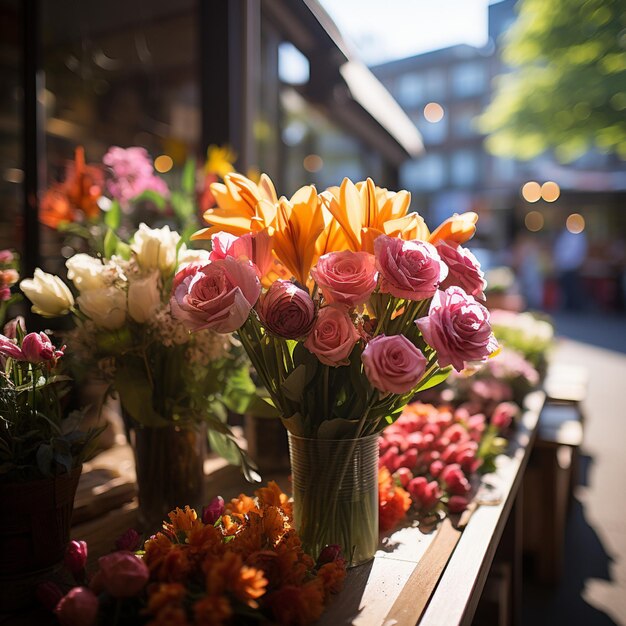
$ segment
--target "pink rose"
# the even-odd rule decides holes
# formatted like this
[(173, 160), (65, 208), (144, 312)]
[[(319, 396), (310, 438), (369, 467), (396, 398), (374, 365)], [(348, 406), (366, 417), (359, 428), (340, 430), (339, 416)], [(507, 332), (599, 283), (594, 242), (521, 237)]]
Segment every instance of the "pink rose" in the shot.
[(27, 334), (23, 339), (22, 344), (22, 351), (26, 360), (34, 364), (46, 362), (53, 366), (64, 353), (64, 348), (57, 350), (47, 335), (43, 332), (38, 333), (35, 332)]
[(486, 288), (486, 282), (478, 261), (471, 251), (459, 245), (452, 245), (445, 241), (440, 241), (436, 244), (436, 248), (441, 258), (445, 263), (449, 270), (448, 276), (442, 284), (440, 288), (445, 289), (451, 286), (457, 286), (463, 288), (468, 294), (485, 301), (484, 289)]
[(509, 402), (503, 402), (497, 405), (491, 417), (491, 424), (497, 428), (503, 430), (509, 427), (512, 421), (517, 415), (519, 412), (519, 408), (515, 403)]
[(355, 252), (347, 250), (339, 252), (331, 252), (320, 257), (316, 265), (311, 271), (312, 276), (320, 288), (327, 302), (339, 305), (344, 305), (349, 308), (366, 302), (376, 287), (378, 276), (375, 265), (375, 257), (367, 252)]
[(173, 292), (170, 302), (173, 315), (184, 323), (189, 330), (200, 330), (209, 328), (219, 333), (229, 333), (241, 327), (246, 320), (261, 291), (261, 286), (254, 265), (249, 261), (242, 261), (229, 257), (202, 265), (192, 264), (182, 269), (174, 279)]
[(320, 310), (312, 330), (303, 345), (311, 352), (316, 355), (322, 363), (332, 366), (349, 365), (348, 357), (359, 338), (358, 333), (352, 321), (346, 312), (332, 306), (326, 306)]
[(439, 367), (451, 365), (458, 371), (464, 369), (466, 361), (482, 361), (497, 349), (497, 342), (491, 330), (488, 310), (459, 287), (450, 287), (444, 292), (438, 291), (433, 298), (428, 316), (415, 321), (426, 342), (436, 350)]
[(407, 488), (413, 500), (415, 507), (424, 511), (431, 511), (438, 503), (443, 494), (436, 480), (429, 483), (425, 477), (420, 476), (413, 479), (408, 483)]
[(470, 491), (470, 486), (468, 481), (459, 464), (455, 463), (446, 466), (442, 471), (439, 478), (444, 482), (447, 490), (456, 495), (462, 495)]
[(451, 513), (460, 513), (466, 509), (469, 503), (469, 499), (467, 497), (459, 495), (454, 495), (449, 498), (448, 505), (448, 511)]
[(396, 480), (400, 483), (402, 487), (406, 488), (409, 482), (413, 479), (413, 475), (411, 471), (408, 467), (399, 467), (393, 475)]
[(2, 249), (4, 250), (0, 250), (0, 263), (5, 264), (11, 263), (14, 259), (14, 255), (12, 251), (8, 249)]
[(116, 598), (123, 598), (135, 596), (145, 587), (149, 578), (149, 570), (143, 560), (130, 552), (118, 551), (99, 558), (98, 563), (100, 568), (99, 575), (99, 582), (110, 595)]
[(404, 394), (416, 387), (425, 372), (427, 360), (418, 348), (416, 347), (403, 335), (395, 335), (391, 336), (379, 335), (370, 341), (366, 346), (361, 357), (366, 375), (371, 385), (384, 393)]
[(442, 262), (436, 249), (432, 244), (417, 240), (404, 241), (402, 239), (381, 235), (374, 242), (376, 265), (382, 276), (380, 292), (393, 294), (394, 297), (417, 301), (431, 297), (435, 294), (440, 283), (447, 277), (448, 267)]
[(96, 622), (98, 611), (98, 599), (94, 593), (85, 587), (75, 587), (68, 592), (59, 602), (55, 608), (55, 612), (61, 626), (92, 626)]
[(24, 353), (16, 343), (4, 335), (0, 335), (0, 355), (4, 357), (9, 357), (15, 360), (19, 360), (21, 361), (26, 360)]
[(117, 550), (133, 552), (139, 549), (141, 542), (141, 537), (139, 533), (132, 528), (129, 528), (117, 539), (115, 543)]
[(211, 238), (212, 246), (212, 250), (208, 258), (212, 261), (219, 260), (229, 257), (244, 260), (249, 260), (253, 262), (258, 269), (259, 277), (265, 276), (273, 264), (271, 238), (267, 230), (251, 233), (237, 237), (229, 233), (223, 232), (214, 233)]
[(289, 281), (283, 280), (276, 280), (266, 293), (262, 295), (257, 306), (259, 316), (264, 326), (275, 335), (288, 339), (296, 339), (309, 333), (315, 321), (315, 304), (308, 293)]
[(225, 507), (224, 499), (220, 496), (216, 496), (209, 504), (202, 509), (202, 520), (204, 524), (213, 525), (221, 518), (224, 513)]

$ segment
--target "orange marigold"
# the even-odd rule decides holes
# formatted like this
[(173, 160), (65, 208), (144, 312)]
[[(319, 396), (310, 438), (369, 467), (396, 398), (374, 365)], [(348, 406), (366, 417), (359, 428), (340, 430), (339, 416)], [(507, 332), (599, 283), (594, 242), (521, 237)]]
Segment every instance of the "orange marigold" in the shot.
[(190, 530), (187, 537), (187, 543), (192, 558), (203, 557), (209, 554), (220, 554), (224, 549), (223, 536), (219, 528), (209, 525), (197, 525)]
[(409, 494), (401, 487), (395, 484), (389, 470), (385, 467), (379, 468), (379, 527), (382, 532), (392, 529), (405, 515), (411, 505), (411, 499)]
[(183, 545), (174, 545), (170, 551), (164, 557), (158, 568), (151, 571), (152, 575), (159, 581), (172, 582), (177, 582), (184, 583), (192, 567), (189, 561), (188, 548)]
[(338, 593), (342, 589), (346, 574), (345, 560), (337, 560), (336, 561), (324, 564), (318, 569), (318, 576), (322, 581), (326, 598), (327, 600), (330, 594)]
[(251, 511), (258, 512), (259, 508), (255, 499), (244, 494), (240, 494), (237, 498), (232, 499), (225, 507), (225, 514), (242, 518)]
[(153, 626), (163, 626), (167, 625), (176, 626), (185, 626), (187, 623), (186, 615), (183, 604), (186, 593), (186, 589), (182, 584), (174, 583), (149, 584), (147, 606), (144, 612), (154, 618), (148, 623)]
[(169, 513), (168, 516), (170, 520), (170, 523), (164, 522), (163, 527), (174, 534), (189, 532), (194, 526), (202, 524), (201, 520), (199, 520), (196, 511), (187, 505), (186, 505), (184, 509), (177, 508)]
[(287, 585), (276, 591), (267, 599), (266, 605), (271, 611), (277, 623), (286, 626), (302, 626), (315, 622), (322, 614), (324, 607), (324, 594), (323, 581), (317, 578), (301, 586)]
[(259, 488), (255, 493), (261, 506), (272, 506), (282, 508), (289, 502), (289, 497), (283, 492), (275, 481), (270, 481), (266, 487)]
[(220, 595), (213, 595), (202, 598), (193, 604), (194, 621), (195, 626), (221, 626), (229, 621), (232, 616), (233, 612), (230, 602), (227, 597)]
[(164, 534), (159, 532), (146, 541), (144, 547), (145, 552), (144, 561), (150, 570), (152, 572), (159, 568), (165, 557), (169, 553), (173, 546), (171, 540)]
[(254, 608), (258, 606), (256, 599), (264, 595), (268, 581), (264, 576), (262, 571), (244, 564), (241, 555), (231, 551), (227, 551), (218, 559), (207, 559), (203, 566), (206, 576), (206, 585), (207, 593), (212, 596), (218, 596), (228, 592), (244, 603)]

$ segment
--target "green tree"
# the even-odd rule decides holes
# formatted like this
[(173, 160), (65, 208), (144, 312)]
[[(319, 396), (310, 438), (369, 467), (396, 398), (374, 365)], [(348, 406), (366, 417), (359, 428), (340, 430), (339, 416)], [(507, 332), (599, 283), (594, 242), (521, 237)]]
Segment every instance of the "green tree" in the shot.
[(489, 135), (486, 142), (487, 148), (495, 154), (529, 160), (550, 148), (562, 162), (572, 161), (593, 146), (603, 152), (613, 152), (626, 161), (626, 4), (624, 0), (518, 0), (518, 19), (505, 36), (503, 59), (511, 71), (497, 78), (495, 98), (480, 119), (481, 129)]

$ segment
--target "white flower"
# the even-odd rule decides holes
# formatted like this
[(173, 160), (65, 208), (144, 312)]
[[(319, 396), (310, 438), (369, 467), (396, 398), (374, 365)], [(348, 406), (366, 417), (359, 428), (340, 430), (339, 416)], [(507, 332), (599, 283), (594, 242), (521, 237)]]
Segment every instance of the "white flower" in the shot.
[(135, 253), (137, 261), (141, 268), (147, 270), (158, 269), (162, 272), (168, 272), (173, 270), (176, 260), (176, 248), (181, 236), (167, 226), (160, 229), (150, 229), (146, 224), (142, 223), (135, 234), (131, 249)]
[(209, 251), (202, 249), (187, 249), (185, 245), (182, 245), (179, 251), (178, 260), (178, 271), (190, 263), (208, 263), (210, 254)]
[(74, 299), (69, 289), (61, 279), (54, 275), (43, 272), (41, 269), (37, 268), (34, 274), (34, 278), (21, 281), (20, 288), (33, 303), (32, 310), (35, 313), (47, 317), (55, 317), (67, 314), (74, 305)]
[(159, 275), (158, 271), (154, 271), (144, 277), (136, 279), (129, 283), (128, 294), (128, 311), (131, 318), (139, 323), (144, 323), (153, 318), (160, 306), (161, 302), (161, 296), (158, 283), (159, 279)]
[(66, 266), (68, 270), (68, 278), (73, 281), (76, 288), (80, 291), (103, 288), (105, 285), (105, 277), (104, 272), (105, 268), (100, 259), (81, 253), (75, 255), (66, 261)]
[(126, 316), (126, 292), (114, 286), (104, 288), (89, 290), (82, 293), (77, 299), (80, 310), (92, 320), (96, 326), (110, 330), (114, 330), (120, 328), (124, 324)]

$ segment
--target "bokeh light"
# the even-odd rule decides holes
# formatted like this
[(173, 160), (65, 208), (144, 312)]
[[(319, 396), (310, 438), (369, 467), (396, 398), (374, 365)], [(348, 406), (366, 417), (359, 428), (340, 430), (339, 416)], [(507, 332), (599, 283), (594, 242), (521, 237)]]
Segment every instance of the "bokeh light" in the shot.
[(578, 234), (582, 232), (585, 228), (585, 221), (583, 216), (577, 213), (572, 213), (574, 214), (569, 215), (566, 221), (566, 227), (568, 231), (574, 234)]
[(525, 215), (524, 223), (527, 229), (532, 232), (538, 232), (543, 228), (544, 224), (544, 218), (543, 214), (538, 211), (531, 211)]
[(559, 185), (555, 182), (551, 181), (546, 181), (541, 187), (541, 195), (543, 199), (547, 202), (554, 202), (559, 198), (560, 194), (560, 189)]
[(541, 187), (537, 182), (533, 181), (529, 181), (522, 186), (521, 192), (524, 199), (528, 202), (533, 203), (538, 201), (541, 197), (542, 192)]
[(424, 108), (424, 116), (427, 121), (431, 123), (436, 123), (442, 120), (444, 116), (444, 110), (442, 106), (438, 103), (434, 102), (429, 102)]
[(160, 173), (165, 173), (171, 170), (173, 166), (173, 159), (168, 155), (163, 154), (155, 158), (154, 165), (155, 170)]
[(323, 165), (323, 159), (319, 155), (315, 154), (309, 154), (304, 158), (303, 162), (303, 166), (306, 171), (311, 172), (316, 172), (322, 169)]

